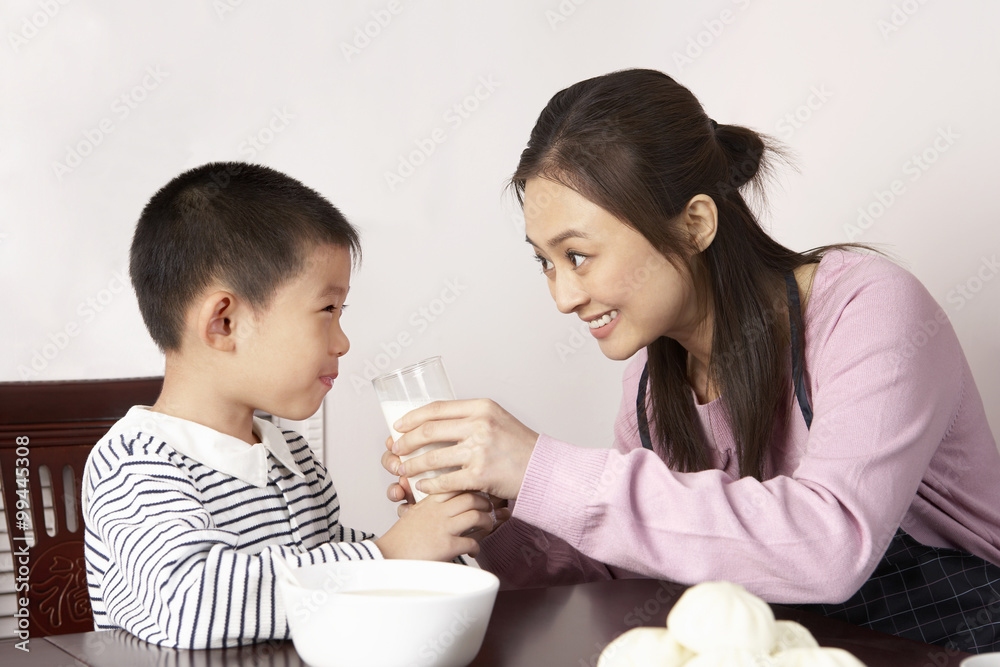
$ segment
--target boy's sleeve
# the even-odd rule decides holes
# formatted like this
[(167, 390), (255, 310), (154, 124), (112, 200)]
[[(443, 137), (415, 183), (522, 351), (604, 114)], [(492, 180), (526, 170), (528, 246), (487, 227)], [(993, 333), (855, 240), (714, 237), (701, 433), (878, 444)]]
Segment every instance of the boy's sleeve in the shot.
[(332, 483), (325, 479), (322, 494), (333, 540), (314, 547), (268, 546), (254, 554), (238, 552), (239, 534), (216, 527), (187, 474), (160, 454), (135, 451), (127, 456), (103, 442), (92, 454), (85, 477), (85, 520), (87, 532), (88, 567), (101, 575), (103, 585), (91, 595), (101, 595), (109, 625), (120, 627), (146, 641), (164, 646), (195, 649), (238, 645), (289, 637), (285, 611), (276, 589), (274, 559), (283, 558), (293, 566), (344, 560), (382, 558), (370, 535), (334, 524), (340, 509)]
[[(322, 504), (326, 511), (326, 524), (329, 530), (329, 540), (340, 543), (356, 543), (372, 541), (376, 538), (375, 534), (351, 528), (345, 527), (340, 521), (340, 505), (337, 493), (330, 476), (324, 465), (310, 454), (309, 464), (315, 466), (317, 477), (322, 485), (320, 496)], [(377, 552), (377, 548), (372, 545), (370, 549)], [(381, 558), (380, 552), (375, 558)], [(309, 539), (304, 534), (303, 539)]]

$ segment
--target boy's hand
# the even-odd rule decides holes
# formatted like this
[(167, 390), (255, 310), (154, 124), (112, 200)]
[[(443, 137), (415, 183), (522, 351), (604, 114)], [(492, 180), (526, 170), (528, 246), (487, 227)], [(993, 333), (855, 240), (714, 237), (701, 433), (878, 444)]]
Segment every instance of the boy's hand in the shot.
[(491, 514), (491, 502), (480, 495), (470, 493), (432, 495), (411, 506), (389, 530), (374, 542), (385, 558), (400, 558), (426, 560), (449, 561), (462, 554), (477, 555), (479, 550), (478, 539), (491, 531), (494, 524)]

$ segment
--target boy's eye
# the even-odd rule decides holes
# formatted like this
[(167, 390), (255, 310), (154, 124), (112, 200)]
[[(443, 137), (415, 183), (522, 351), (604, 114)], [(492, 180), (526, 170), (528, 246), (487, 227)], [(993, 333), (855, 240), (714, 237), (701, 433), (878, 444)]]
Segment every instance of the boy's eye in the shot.
[(343, 311), (348, 308), (348, 304), (344, 304), (339, 307), (331, 304), (323, 309), (324, 311), (332, 313), (337, 310)]
[(541, 269), (544, 273), (552, 268), (552, 264), (545, 258), (539, 254), (535, 254), (534, 258), (541, 265)]

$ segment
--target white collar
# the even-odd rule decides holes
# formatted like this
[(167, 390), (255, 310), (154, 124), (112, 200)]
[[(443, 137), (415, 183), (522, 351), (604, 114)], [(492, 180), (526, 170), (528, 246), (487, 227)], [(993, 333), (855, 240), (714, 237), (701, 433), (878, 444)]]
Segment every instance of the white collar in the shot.
[(237, 438), (192, 421), (153, 411), (147, 406), (133, 406), (120, 423), (124, 426), (132, 426), (163, 440), (175, 450), (215, 470), (232, 476), (260, 488), (266, 487), (268, 469), (267, 452), (271, 452), (285, 467), (298, 477), (305, 477), (290, 451), (283, 435), (273, 423), (253, 417), (253, 431), (262, 441), (251, 445)]

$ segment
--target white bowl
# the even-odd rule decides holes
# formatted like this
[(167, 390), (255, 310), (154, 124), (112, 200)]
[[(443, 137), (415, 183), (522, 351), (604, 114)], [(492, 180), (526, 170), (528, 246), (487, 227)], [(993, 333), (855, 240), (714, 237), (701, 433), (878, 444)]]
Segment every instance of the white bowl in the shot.
[(1000, 667), (1000, 652), (993, 652), (991, 653), (980, 654), (965, 659), (960, 663), (961, 667)]
[(284, 603), (294, 645), (301, 658), (314, 667), (398, 667), (402, 665), (425, 667), (463, 667), (473, 660), (480, 649), (499, 585), (499, 580), (491, 573), (472, 567), (449, 563), (403, 560), (384, 560), (329, 563), (293, 568), (275, 560), (279, 592)]

